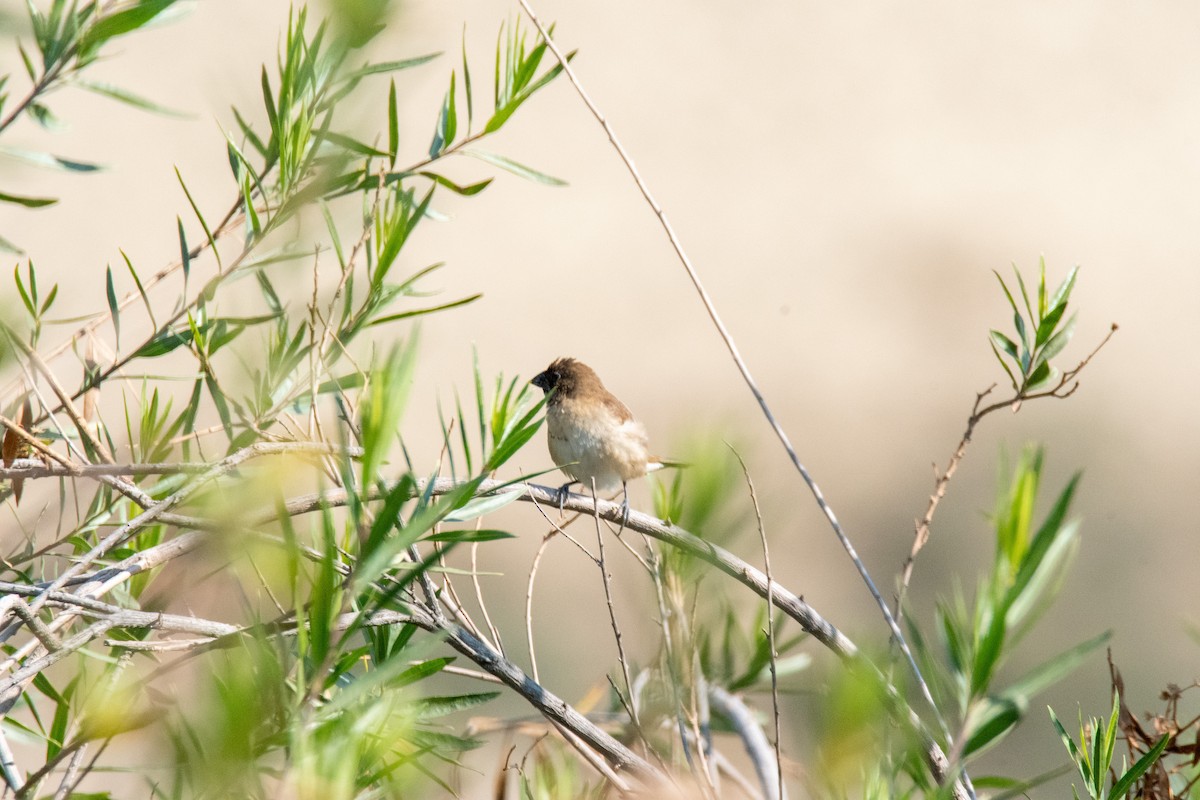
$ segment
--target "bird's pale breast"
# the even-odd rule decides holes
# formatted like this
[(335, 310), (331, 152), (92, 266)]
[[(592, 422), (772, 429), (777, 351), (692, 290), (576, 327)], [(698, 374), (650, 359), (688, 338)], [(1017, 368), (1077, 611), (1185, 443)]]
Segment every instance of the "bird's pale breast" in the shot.
[(568, 475), (588, 488), (594, 477), (597, 490), (607, 490), (646, 474), (648, 438), (644, 428), (632, 419), (620, 420), (601, 404), (590, 404), (586, 409), (575, 403), (565, 402), (547, 408), (548, 445), (552, 459)]

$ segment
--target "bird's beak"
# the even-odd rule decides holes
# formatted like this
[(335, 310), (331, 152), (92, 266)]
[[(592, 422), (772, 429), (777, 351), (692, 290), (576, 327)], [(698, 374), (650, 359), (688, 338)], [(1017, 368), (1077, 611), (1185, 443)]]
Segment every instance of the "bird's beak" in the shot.
[(545, 392), (549, 392), (551, 387), (550, 379), (547, 372), (542, 372), (533, 378), (530, 383), (540, 388)]

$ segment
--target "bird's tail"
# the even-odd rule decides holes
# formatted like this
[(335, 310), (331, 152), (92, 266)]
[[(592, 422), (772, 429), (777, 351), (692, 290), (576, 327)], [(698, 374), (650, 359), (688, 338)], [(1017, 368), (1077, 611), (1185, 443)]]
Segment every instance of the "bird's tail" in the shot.
[(674, 460), (665, 459), (658, 457), (650, 457), (647, 462), (647, 473), (654, 472), (663, 469), (681, 469), (691, 466), (688, 463)]

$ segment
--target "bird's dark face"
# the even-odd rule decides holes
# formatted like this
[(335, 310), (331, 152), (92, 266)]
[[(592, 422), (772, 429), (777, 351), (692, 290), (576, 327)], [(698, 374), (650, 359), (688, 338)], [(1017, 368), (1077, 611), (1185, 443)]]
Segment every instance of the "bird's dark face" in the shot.
[(553, 391), (559, 396), (572, 392), (576, 381), (576, 374), (582, 365), (570, 358), (562, 358), (554, 361), (547, 368), (532, 379), (531, 383), (540, 388), (547, 394)]
[(549, 393), (557, 387), (561, 378), (561, 372), (555, 369), (556, 364), (552, 364), (551, 367), (540, 373), (531, 380), (532, 384), (542, 389), (545, 393)]
[(532, 384), (540, 388), (547, 393), (551, 391), (556, 385), (559, 376), (549, 370), (540, 373), (531, 380)]

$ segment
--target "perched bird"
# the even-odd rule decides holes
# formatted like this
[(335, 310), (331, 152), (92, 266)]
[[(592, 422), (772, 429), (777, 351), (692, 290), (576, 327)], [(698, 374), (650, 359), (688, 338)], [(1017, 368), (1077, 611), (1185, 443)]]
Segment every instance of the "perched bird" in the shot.
[[(15, 460), (28, 457), (33, 450), (30, 444), (10, 429), (5, 431), (0, 448), (3, 466), (7, 468), (11, 466)], [(15, 422), (24, 430), (28, 431), (32, 420), (32, 405), (27, 396), (22, 405), (19, 414)], [(20, 478), (12, 478), (11, 485), (15, 503), (19, 504), (22, 494), (24, 480)]]
[[(571, 480), (558, 489), (560, 509), (572, 485), (579, 482), (590, 489), (594, 479), (595, 491), (614, 489), (619, 483), (625, 492), (627, 482), (663, 467), (683, 466), (649, 455), (647, 434), (643, 426), (635, 420), (627, 406), (606, 389), (594, 370), (574, 358), (559, 358), (530, 381), (549, 395), (546, 407), (549, 452), (554, 462)], [(625, 520), (629, 512), (627, 493), (622, 504)]]

